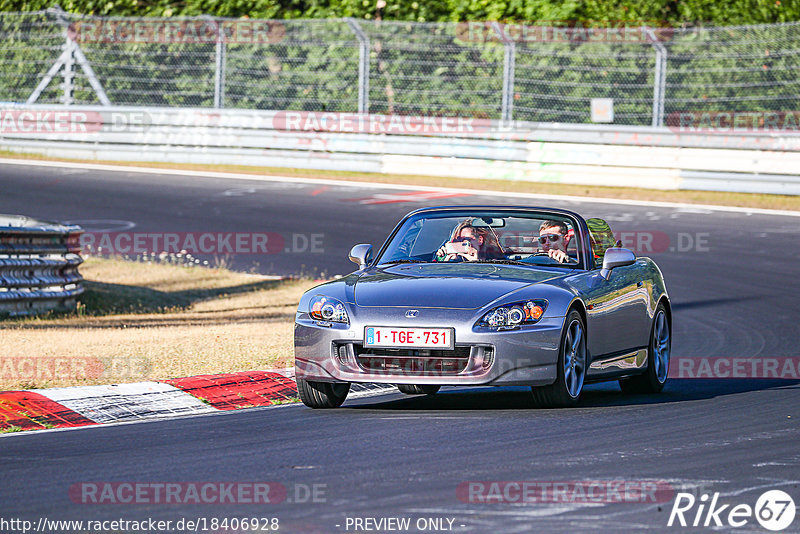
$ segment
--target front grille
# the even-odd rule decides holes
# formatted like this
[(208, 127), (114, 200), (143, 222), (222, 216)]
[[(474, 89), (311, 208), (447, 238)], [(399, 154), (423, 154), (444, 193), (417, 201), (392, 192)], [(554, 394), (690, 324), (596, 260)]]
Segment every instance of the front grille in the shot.
[(423, 349), (401, 349), (371, 348), (365, 349), (362, 345), (354, 344), (354, 348), (360, 368), (370, 372), (398, 374), (419, 376), (430, 375), (449, 375), (461, 373), (466, 369), (470, 361), (471, 347), (467, 346), (458, 346), (453, 350)]

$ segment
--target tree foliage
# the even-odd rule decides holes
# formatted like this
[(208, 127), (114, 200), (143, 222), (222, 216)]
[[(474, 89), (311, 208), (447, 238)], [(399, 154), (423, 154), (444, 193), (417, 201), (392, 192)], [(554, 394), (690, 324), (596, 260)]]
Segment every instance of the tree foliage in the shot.
[[(355, 17), (359, 18), (424, 22), (483, 20), (524, 21), (550, 20), (555, 21), (660, 21), (672, 25), (684, 25), (700, 23), (718, 25), (739, 25), (796, 21), (800, 20), (800, 1), (796, 0), (413, 0), (150, 0), (61, 0), (63, 9), (70, 12), (91, 15), (136, 16), (194, 16), (203, 14), (222, 17), (240, 17), (285, 19)], [(54, 6), (53, 0), (0, 0), (0, 11), (34, 11)]]

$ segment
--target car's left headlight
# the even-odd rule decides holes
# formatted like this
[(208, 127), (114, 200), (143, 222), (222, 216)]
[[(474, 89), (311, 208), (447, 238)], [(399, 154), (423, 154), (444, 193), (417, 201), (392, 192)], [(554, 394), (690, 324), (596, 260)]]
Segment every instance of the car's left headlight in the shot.
[(349, 318), (344, 305), (340, 300), (331, 297), (320, 295), (316, 295), (310, 301), (309, 306), (310, 310), (309, 312), (311, 317), (316, 320), (331, 322), (349, 323)]
[(532, 299), (526, 301), (502, 306), (494, 309), (485, 314), (478, 323), (482, 326), (515, 326), (536, 323), (543, 315), (548, 303), (545, 299)]

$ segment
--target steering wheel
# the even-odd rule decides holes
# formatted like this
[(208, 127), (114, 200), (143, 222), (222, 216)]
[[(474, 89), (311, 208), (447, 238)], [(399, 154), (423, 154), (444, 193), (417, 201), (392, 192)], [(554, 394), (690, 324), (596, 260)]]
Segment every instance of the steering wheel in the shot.
[(567, 263), (572, 264), (578, 263), (576, 259), (568, 255), (567, 254), (567, 258), (565, 262), (560, 262), (554, 258), (550, 257), (548, 253), (543, 251), (538, 252), (533, 254), (534, 257), (538, 257), (541, 256), (546, 257), (552, 260), (554, 264), (562, 265)]

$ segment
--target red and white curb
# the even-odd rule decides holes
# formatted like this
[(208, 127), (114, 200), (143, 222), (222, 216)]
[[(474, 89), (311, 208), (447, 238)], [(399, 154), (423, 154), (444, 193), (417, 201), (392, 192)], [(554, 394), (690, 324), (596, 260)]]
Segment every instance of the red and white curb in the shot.
[[(196, 376), (166, 380), (114, 385), (103, 385), (0, 392), (0, 430), (27, 430), (74, 427), (149, 419), (211, 413), (219, 411), (271, 405), (298, 401), (298, 396), (294, 376), (294, 368), (286, 369)], [(396, 390), (393, 386), (373, 384), (352, 384), (350, 398), (383, 394)]]
[[(158, 381), (150, 381), (128, 384), (88, 386), (0, 392), (0, 430), (29, 430), (72, 427), (211, 413), (222, 411), (294, 402), (298, 400), (293, 368), (196, 376)], [(674, 358), (671, 363), (669, 377), (676, 379), (767, 379), (800, 380), (800, 357), (764, 358), (684, 358)], [(396, 391), (394, 386), (383, 384), (352, 384), (349, 398), (379, 395)]]
[(171, 385), (157, 382), (141, 382), (129, 384), (62, 388), (39, 390), (38, 393), (92, 421), (99, 424), (150, 417), (186, 415), (214, 411), (211, 407), (205, 404), (199, 399), (185, 393)]

